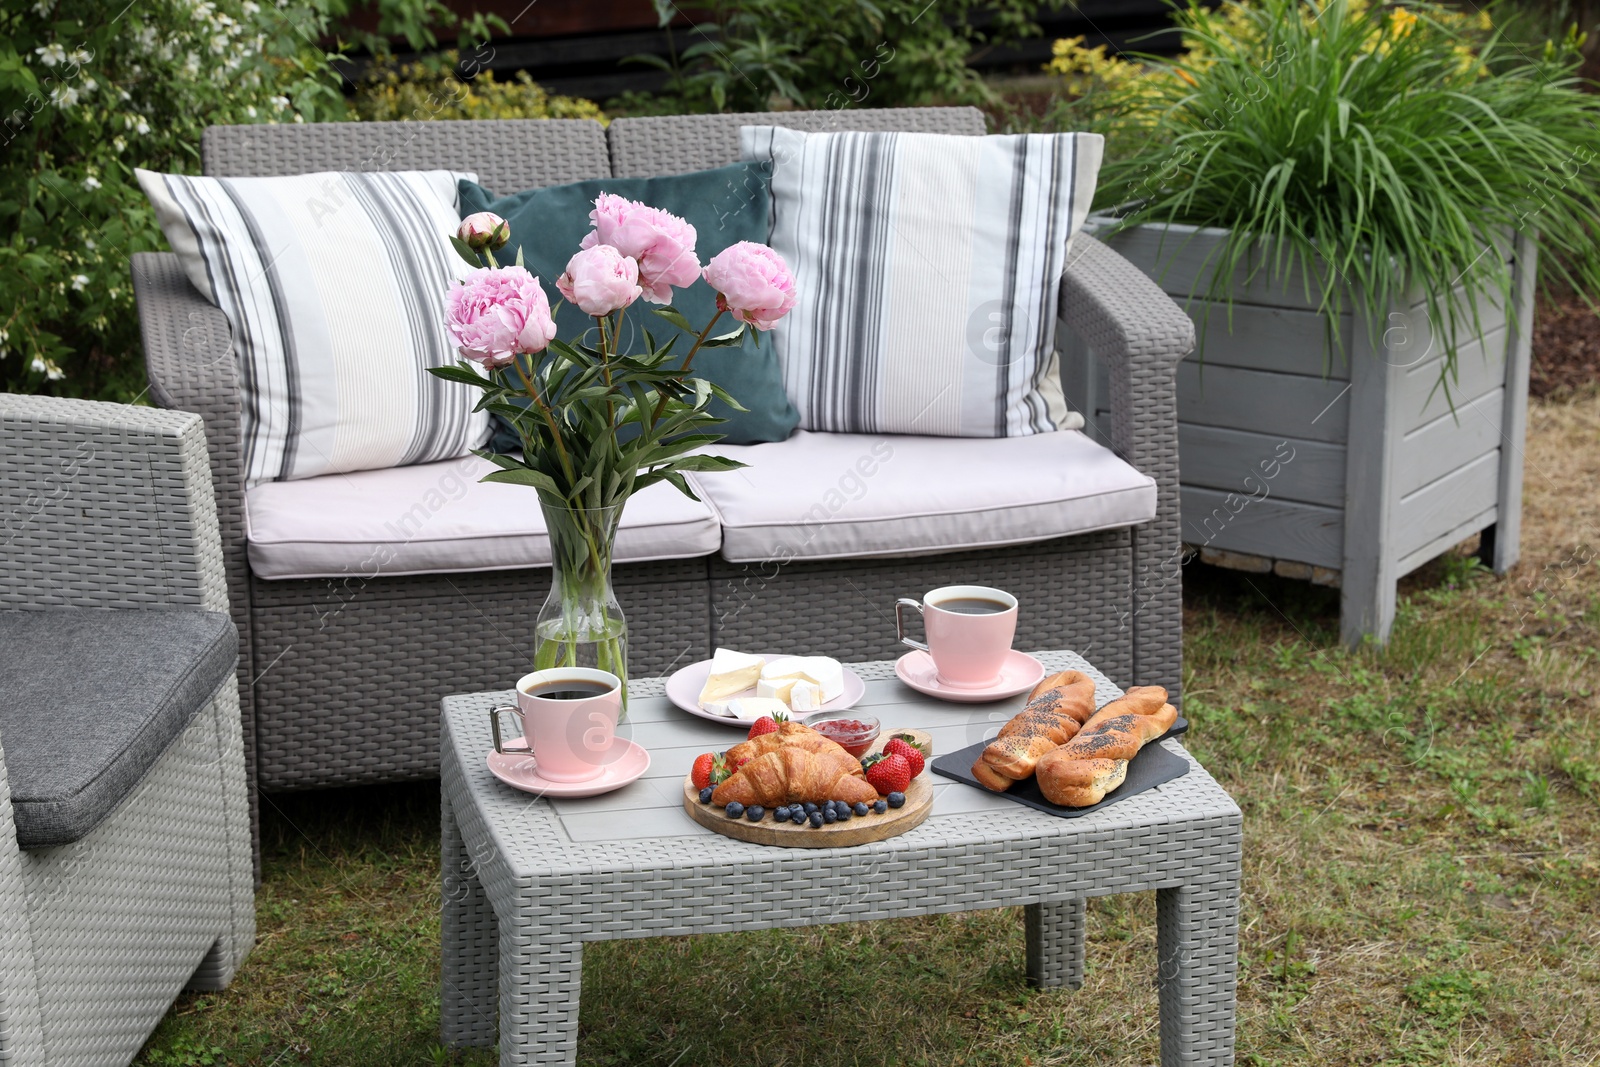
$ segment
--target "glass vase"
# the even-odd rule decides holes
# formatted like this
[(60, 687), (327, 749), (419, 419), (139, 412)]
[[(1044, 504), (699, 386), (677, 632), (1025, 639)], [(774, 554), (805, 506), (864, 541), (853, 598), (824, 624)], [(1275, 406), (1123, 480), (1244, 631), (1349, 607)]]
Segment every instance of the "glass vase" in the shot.
[(611, 585), (611, 562), (622, 505), (593, 509), (574, 509), (540, 494), (540, 504), (550, 539), (552, 555), (552, 584), (535, 622), (534, 670), (571, 666), (594, 668), (612, 673), (622, 681), (623, 717), (627, 714), (627, 625)]

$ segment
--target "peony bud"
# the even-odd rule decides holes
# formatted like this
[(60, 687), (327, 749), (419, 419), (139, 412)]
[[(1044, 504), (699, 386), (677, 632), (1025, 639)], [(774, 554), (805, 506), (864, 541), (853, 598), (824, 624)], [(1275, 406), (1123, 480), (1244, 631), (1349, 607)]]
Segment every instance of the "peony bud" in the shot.
[(463, 219), (458, 230), (458, 238), (476, 252), (497, 251), (509, 241), (509, 224), (502, 218), (490, 212), (485, 211), (472, 214)]

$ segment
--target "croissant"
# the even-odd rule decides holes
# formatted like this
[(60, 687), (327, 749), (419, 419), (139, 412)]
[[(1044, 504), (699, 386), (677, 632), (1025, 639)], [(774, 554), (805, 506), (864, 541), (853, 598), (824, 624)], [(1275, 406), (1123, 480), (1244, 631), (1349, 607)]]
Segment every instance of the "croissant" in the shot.
[(842, 747), (816, 730), (796, 722), (786, 721), (779, 724), (778, 730), (741, 743), (729, 749), (725, 755), (729, 765), (734, 767), (782, 747), (797, 747), (818, 753), (835, 751), (848, 755)]
[(877, 801), (879, 793), (865, 779), (859, 761), (837, 746), (837, 752), (814, 752), (798, 745), (777, 745), (744, 763), (735, 773), (716, 787), (711, 800), (715, 806), (737, 801), (745, 806), (756, 805), (771, 807), (787, 804), (841, 800), (849, 803)]

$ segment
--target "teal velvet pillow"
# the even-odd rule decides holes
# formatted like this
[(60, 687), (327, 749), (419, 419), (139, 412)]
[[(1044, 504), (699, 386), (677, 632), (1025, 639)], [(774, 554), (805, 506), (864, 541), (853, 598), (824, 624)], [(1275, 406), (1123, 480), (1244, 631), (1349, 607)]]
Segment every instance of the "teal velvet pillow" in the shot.
[[(696, 253), (702, 264), (722, 250), (742, 240), (768, 242), (770, 217), (769, 166), (762, 163), (742, 163), (712, 170), (654, 178), (594, 179), (522, 192), (498, 198), (476, 182), (459, 181), (461, 216), (490, 210), (509, 222), (512, 240), (495, 256), (501, 264), (513, 263), (520, 245), (526, 268), (540, 280), (553, 306), (561, 299), (554, 282), (591, 228), (589, 215), (596, 197), (606, 191), (683, 216), (697, 231)], [(783, 441), (798, 424), (798, 414), (785, 393), (781, 371), (770, 337), (758, 344), (748, 336), (741, 347), (704, 349), (696, 355), (692, 371), (724, 388), (749, 410), (741, 413), (714, 399), (710, 410), (728, 421), (717, 428), (731, 444)], [(656, 306), (641, 299), (628, 309), (623, 332), (647, 328), (660, 344), (677, 333), (676, 353), (686, 353), (695, 339), (649, 311)], [(716, 295), (703, 280), (674, 291), (674, 304), (697, 329), (716, 314)], [(596, 325), (576, 307), (565, 303), (555, 315), (560, 338), (570, 340)], [(518, 446), (510, 427), (498, 422), (492, 447), (501, 452)], [(739, 325), (725, 314), (713, 332), (725, 334)], [(635, 351), (642, 349), (643, 338), (635, 334)]]

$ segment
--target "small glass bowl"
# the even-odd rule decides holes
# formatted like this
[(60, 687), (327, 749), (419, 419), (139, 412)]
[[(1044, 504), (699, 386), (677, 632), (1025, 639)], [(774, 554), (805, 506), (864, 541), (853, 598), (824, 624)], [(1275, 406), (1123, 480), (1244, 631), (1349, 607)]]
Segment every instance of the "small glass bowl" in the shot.
[(879, 736), (880, 730), (879, 720), (869, 715), (859, 715), (846, 711), (821, 711), (812, 713), (799, 720), (804, 725), (816, 730), (837, 743), (853, 756), (859, 758), (865, 755)]

